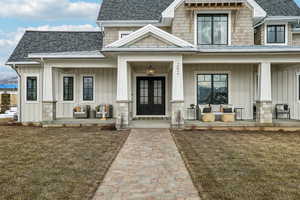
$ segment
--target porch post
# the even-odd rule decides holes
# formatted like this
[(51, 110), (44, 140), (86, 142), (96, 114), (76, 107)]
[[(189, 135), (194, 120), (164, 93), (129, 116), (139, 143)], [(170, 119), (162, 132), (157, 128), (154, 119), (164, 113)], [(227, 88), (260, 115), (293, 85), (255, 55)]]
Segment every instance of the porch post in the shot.
[(271, 63), (269, 62), (263, 62), (259, 64), (258, 69), (258, 85), (259, 83), (258, 92), (258, 98), (256, 103), (257, 117), (257, 122), (262, 123), (272, 123), (272, 95), (271, 90), (272, 92), (271, 77)]
[(46, 64), (44, 64), (43, 75), (43, 90), (42, 95), (43, 93), (42, 110), (42, 120), (45, 121), (52, 121), (56, 119), (56, 103), (54, 95), (54, 83), (53, 70), (52, 66), (50, 66)]
[(184, 98), (183, 73), (183, 69), (182, 56), (178, 56), (173, 63), (172, 74), (172, 98), (171, 102), (172, 108), (171, 119), (171, 123), (172, 127), (177, 128), (182, 128), (184, 125)]
[(129, 105), (128, 84), (129, 77), (128, 70), (128, 64), (126, 60), (119, 56), (118, 58), (117, 75), (117, 113), (116, 128), (119, 129), (127, 129), (129, 125)]

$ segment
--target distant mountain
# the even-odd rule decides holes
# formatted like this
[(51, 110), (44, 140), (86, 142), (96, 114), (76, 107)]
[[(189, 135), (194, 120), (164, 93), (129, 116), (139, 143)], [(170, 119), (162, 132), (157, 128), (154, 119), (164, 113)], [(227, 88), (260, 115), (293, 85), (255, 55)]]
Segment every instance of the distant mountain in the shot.
[(0, 84), (17, 84), (18, 82), (18, 77), (16, 76), (12, 77), (6, 78), (0, 80)]

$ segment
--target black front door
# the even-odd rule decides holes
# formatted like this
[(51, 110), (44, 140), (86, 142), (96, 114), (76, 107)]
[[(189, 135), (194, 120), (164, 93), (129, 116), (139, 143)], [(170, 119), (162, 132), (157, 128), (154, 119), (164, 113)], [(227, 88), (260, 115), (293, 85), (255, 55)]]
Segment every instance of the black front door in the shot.
[(137, 115), (165, 115), (165, 77), (137, 77)]

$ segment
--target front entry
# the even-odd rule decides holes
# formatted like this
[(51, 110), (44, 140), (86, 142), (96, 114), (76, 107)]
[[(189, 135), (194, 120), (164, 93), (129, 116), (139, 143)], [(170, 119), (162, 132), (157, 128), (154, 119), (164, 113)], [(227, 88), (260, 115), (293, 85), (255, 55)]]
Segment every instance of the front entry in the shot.
[(137, 77), (137, 115), (165, 115), (165, 77)]

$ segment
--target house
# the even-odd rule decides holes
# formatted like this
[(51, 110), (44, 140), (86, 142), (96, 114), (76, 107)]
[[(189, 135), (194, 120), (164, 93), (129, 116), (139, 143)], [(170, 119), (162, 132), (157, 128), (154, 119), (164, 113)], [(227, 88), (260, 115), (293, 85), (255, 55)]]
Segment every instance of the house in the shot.
[(19, 119), (23, 122), (32, 122), (51, 121), (61, 118), (72, 118), (72, 110), (77, 105), (86, 104), (93, 108), (100, 104), (112, 104), (117, 125), (128, 126), (133, 118), (152, 117), (170, 118), (172, 125), (184, 125), (186, 109), (192, 104), (231, 104), (244, 107), (244, 119), (253, 119), (254, 105), (256, 105), (256, 119), (258, 123), (272, 123), (275, 104), (286, 103), (291, 107), (291, 119), (300, 120), (300, 10), (293, 0), (148, 0), (103, 0), (97, 21), (101, 31), (94, 32), (27, 31), (6, 63), (20, 73), (19, 92), (21, 99), (19, 105), (21, 112)]
[(4, 113), (5, 111), (9, 109), (9, 107), (13, 107), (17, 106), (17, 85), (15, 84), (0, 84), (0, 113)]

